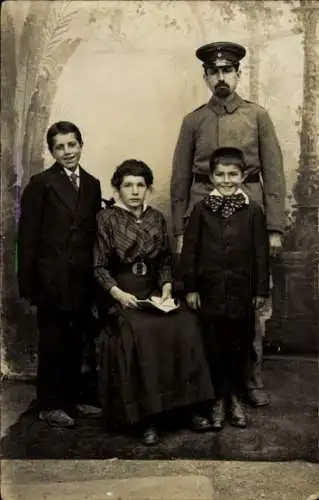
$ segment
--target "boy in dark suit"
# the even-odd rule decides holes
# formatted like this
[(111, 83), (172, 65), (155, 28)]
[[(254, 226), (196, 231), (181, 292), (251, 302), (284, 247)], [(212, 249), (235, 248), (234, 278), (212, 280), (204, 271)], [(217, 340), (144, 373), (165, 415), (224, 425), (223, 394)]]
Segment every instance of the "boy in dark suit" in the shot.
[(216, 398), (211, 415), (213, 427), (217, 430), (223, 428), (228, 402), (232, 426), (243, 427), (247, 426), (247, 416), (242, 400), (254, 331), (254, 318), (255, 310), (262, 306), (269, 293), (269, 256), (268, 237), (264, 213), (261, 207), (250, 199), (241, 187), (245, 177), (245, 165), (243, 153), (236, 148), (225, 147), (216, 150), (210, 158), (210, 179), (214, 186), (214, 190), (195, 206), (185, 232), (181, 263), (187, 302), (192, 309), (198, 310), (202, 320), (204, 344), (211, 371), (212, 380), (216, 394)]
[(73, 417), (79, 398), (83, 339), (92, 327), (92, 306), (94, 281), (92, 271), (92, 258), (93, 246), (96, 230), (96, 216), (101, 208), (101, 193), (100, 182), (79, 165), (83, 143), (80, 131), (75, 125), (69, 122), (59, 122), (52, 125), (47, 132), (47, 145), (55, 161), (53, 166), (31, 178), (22, 195), (18, 235), (18, 278), (21, 297), (28, 299), (30, 303), (37, 306), (37, 320), (39, 332), (37, 390), (37, 399), (40, 412), (39, 417), (54, 426), (71, 427), (75, 424)]

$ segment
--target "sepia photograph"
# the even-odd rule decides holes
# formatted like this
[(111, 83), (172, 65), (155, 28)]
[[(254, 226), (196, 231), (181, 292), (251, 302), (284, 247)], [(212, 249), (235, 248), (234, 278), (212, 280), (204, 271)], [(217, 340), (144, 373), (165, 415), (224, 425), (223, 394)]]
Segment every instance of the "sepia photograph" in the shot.
[(1, 500), (230, 500), (319, 500), (318, 352), (319, 342), (319, 233), (318, 62), (319, 4), (312, 0), (9, 0), (1, 4), (1, 157), (0, 212), (1, 260), (0, 264), (1, 394)]

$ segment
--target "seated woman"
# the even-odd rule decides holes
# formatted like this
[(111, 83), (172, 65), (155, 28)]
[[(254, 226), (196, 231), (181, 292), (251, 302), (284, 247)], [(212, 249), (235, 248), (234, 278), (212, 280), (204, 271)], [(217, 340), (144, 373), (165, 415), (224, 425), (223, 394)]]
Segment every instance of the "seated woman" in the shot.
[(191, 426), (194, 431), (205, 431), (211, 428), (209, 421), (196, 413), (201, 402), (213, 399), (214, 395), (206, 360), (203, 351), (197, 315), (182, 304), (178, 310), (168, 313), (142, 309), (138, 301), (157, 294), (163, 303), (172, 296), (171, 257), (165, 220), (161, 212), (145, 204), (146, 195), (153, 182), (152, 170), (142, 161), (126, 160), (117, 168), (110, 182), (118, 194), (118, 199), (98, 214), (98, 231), (94, 258), (95, 278), (106, 294), (100, 312), (107, 314), (106, 325), (101, 335), (100, 358), (100, 378), (99, 391), (105, 417), (109, 426), (115, 427), (140, 423), (143, 429), (143, 444), (153, 445), (159, 440), (158, 429), (159, 416), (164, 412), (187, 406), (190, 412)]

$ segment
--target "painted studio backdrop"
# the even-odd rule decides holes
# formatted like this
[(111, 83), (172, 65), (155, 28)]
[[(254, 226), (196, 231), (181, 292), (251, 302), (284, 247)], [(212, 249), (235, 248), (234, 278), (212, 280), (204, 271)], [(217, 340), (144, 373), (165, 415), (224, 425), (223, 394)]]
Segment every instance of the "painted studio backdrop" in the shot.
[(287, 202), (287, 231), (284, 255), (274, 268), (273, 314), (267, 325), (265, 343), (272, 351), (310, 353), (316, 351), (318, 324), (318, 229), (319, 177), (316, 118), (318, 107), (318, 56), (316, 49), (318, 22), (318, 4), (312, 0), (288, 1), (101, 1), (17, 1), (6, 1), (2, 9), (2, 91), (1, 244), (1, 316), (2, 350), (1, 370), (3, 375), (33, 375), (35, 370), (37, 336), (34, 313), (18, 298), (16, 276), (16, 232), (21, 192), (31, 175), (49, 166), (51, 162), (44, 140), (47, 127), (57, 120), (71, 120), (79, 126), (84, 136), (83, 166), (101, 180), (104, 198), (113, 195), (109, 183), (113, 168), (126, 158), (139, 158), (149, 163), (155, 173), (155, 188), (151, 202), (170, 218), (169, 189), (172, 155), (183, 116), (209, 99), (203, 80), (201, 66), (194, 53), (199, 45), (218, 40), (236, 41), (246, 46), (248, 53), (242, 65), (243, 73), (238, 91), (244, 98), (258, 102), (268, 109), (275, 124), (284, 155), (288, 191)]

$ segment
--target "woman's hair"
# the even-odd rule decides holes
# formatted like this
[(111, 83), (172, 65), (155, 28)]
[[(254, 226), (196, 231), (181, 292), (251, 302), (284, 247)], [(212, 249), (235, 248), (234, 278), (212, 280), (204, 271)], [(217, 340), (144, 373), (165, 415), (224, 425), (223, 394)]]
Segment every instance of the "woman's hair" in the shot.
[(153, 183), (153, 175), (152, 171), (148, 165), (142, 161), (134, 159), (127, 159), (117, 167), (112, 177), (111, 181), (111, 185), (117, 190), (119, 190), (123, 181), (124, 177), (129, 175), (136, 176), (140, 176), (144, 178), (147, 188), (151, 187)]
[(236, 148), (230, 147), (223, 147), (225, 148), (220, 148), (215, 151), (210, 158), (209, 165), (210, 170), (210, 174), (213, 174), (218, 164), (227, 165), (234, 165), (238, 167), (243, 172), (245, 168), (245, 160), (242, 151)]
[(54, 144), (54, 137), (59, 134), (63, 134), (74, 133), (77, 140), (82, 147), (83, 143), (82, 136), (79, 129), (76, 125), (71, 122), (65, 121), (61, 121), (53, 124), (48, 130), (46, 140), (47, 138), (48, 149), (52, 152)]

